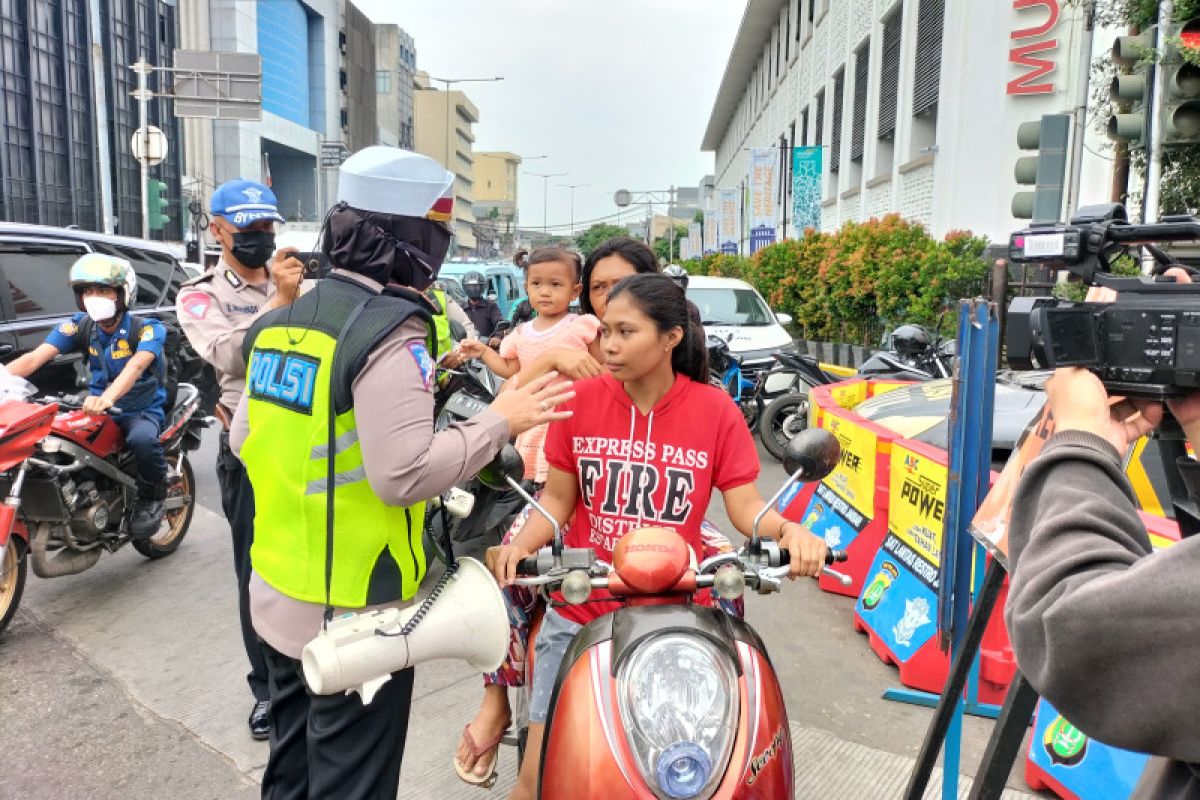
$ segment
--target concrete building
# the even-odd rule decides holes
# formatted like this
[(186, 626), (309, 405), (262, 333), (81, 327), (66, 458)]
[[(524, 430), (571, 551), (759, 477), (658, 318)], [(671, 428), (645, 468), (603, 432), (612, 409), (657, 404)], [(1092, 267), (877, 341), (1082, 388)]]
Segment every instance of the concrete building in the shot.
[(475, 154), (474, 186), (475, 192), (473, 212), (477, 222), (477, 234), (495, 243), (492, 249), (507, 251), (510, 247), (518, 222), (518, 179), (521, 157), (511, 152), (479, 152)]
[(352, 153), (378, 142), (376, 79), (376, 51), (375, 24), (350, 0), (341, 0), (341, 40), (346, 43), (341, 49), (341, 65), (339, 76), (341, 95), (340, 123), (343, 143)]
[[(751, 147), (823, 146), (821, 228), (831, 230), (846, 222), (896, 212), (927, 225), (935, 235), (966, 228), (1000, 242), (1021, 223), (1010, 215), (1010, 199), (1019, 188), (1012, 173), (1019, 152), (1016, 133), (1019, 124), (1049, 113), (1074, 113), (1087, 92), (1083, 21), (1078, 7), (1058, 0), (980, 3), (976, 0), (749, 0), (702, 142), (702, 150), (715, 152), (715, 189), (735, 188), (745, 197)], [(1089, 155), (1069, 167), (1068, 181), (1082, 186), (1069, 205), (1106, 200), (1107, 162)], [(786, 217), (777, 226), (781, 235), (796, 236), (791, 220), (790, 180), (784, 180)], [(743, 210), (742, 253), (748, 244)], [(1097, 37), (1096, 50), (1112, 44)]]
[(381, 144), (412, 150), (414, 146), (414, 82), (416, 71), (416, 52), (414, 40), (407, 32), (395, 25), (375, 25), (376, 95), (378, 138)]
[[(151, 0), (90, 4), (81, 0), (41, 0), (37, 3), (0, 2), (0, 86), (0, 130), (4, 147), (0, 148), (0, 220), (85, 228), (141, 236), (141, 170), (131, 151), (131, 138), (138, 125), (138, 104), (129, 92), (136, 87), (136, 75), (127, 67), (141, 57), (154, 66), (170, 66), (176, 35), (175, 3)], [(151, 178), (166, 182), (170, 221), (154, 238), (180, 239), (180, 127), (167, 101), (157, 98), (149, 103), (148, 122), (164, 131), (170, 144), (166, 161), (149, 169)], [(150, 76), (151, 89), (160, 86), (157, 76)], [(93, 59), (92, 44), (100, 47)]]
[(438, 89), (432, 85), (427, 73), (420, 71), (416, 74), (415, 109), (415, 150), (437, 160), (456, 175), (455, 190), (454, 230), (457, 252), (464, 255), (473, 255), (477, 247), (473, 209), (475, 194), (474, 182), (475, 158), (473, 151), (474, 137), (471, 126), (479, 120), (478, 109), (463, 91)]
[(342, 140), (340, 69), (343, 55), (356, 44), (341, 32), (341, 0), (178, 0), (182, 46), (193, 49), (258, 53), (262, 60), (262, 121), (253, 122), (194, 120), (186, 122), (186, 184), (205, 205), (212, 190), (223, 181), (239, 177), (270, 183), (279, 200), (281, 213), (291, 221), (316, 223), (335, 195), (337, 171), (320, 169), (320, 143)]

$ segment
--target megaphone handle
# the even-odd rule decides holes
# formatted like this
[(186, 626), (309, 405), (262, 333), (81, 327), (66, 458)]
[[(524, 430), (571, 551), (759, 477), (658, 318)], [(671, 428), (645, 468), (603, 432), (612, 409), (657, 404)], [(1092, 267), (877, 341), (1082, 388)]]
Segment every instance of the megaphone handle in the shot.
[(410, 619), (404, 624), (398, 632), (386, 633), (379, 629), (375, 631), (376, 635), (387, 637), (400, 636), (408, 636), (416, 629), (457, 571), (458, 567), (458, 561), (452, 561), (431, 591), (429, 595), (421, 604)]

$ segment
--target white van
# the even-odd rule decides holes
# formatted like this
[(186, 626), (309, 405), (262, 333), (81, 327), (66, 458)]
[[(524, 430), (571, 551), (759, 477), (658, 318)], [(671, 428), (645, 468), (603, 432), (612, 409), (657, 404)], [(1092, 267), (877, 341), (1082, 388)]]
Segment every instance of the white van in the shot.
[(791, 322), (790, 315), (773, 312), (758, 292), (746, 282), (733, 278), (702, 276), (691, 276), (688, 282), (687, 297), (699, 310), (706, 334), (726, 340), (731, 351), (741, 356), (743, 369), (752, 372), (768, 369), (776, 363), (771, 357), (774, 352), (796, 352), (796, 344), (783, 326)]

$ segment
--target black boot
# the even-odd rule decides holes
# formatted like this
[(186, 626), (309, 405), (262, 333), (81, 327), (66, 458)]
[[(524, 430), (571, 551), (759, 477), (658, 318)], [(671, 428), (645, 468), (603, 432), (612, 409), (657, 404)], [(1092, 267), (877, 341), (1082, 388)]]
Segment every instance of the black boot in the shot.
[(130, 526), (132, 538), (144, 540), (152, 538), (158, 531), (164, 516), (164, 502), (166, 495), (166, 483), (148, 484), (139, 481), (137, 498), (134, 503)]

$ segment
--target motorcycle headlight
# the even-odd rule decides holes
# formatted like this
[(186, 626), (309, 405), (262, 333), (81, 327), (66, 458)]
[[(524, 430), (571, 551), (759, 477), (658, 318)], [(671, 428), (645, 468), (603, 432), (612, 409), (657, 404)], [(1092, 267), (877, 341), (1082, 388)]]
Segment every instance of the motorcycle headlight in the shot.
[(685, 800), (710, 796), (720, 783), (729, 759), (738, 722), (736, 670), (730, 658), (705, 640), (677, 634), (663, 634), (647, 641), (622, 665), (618, 673), (618, 698), (626, 739), (648, 784), (660, 800)]

